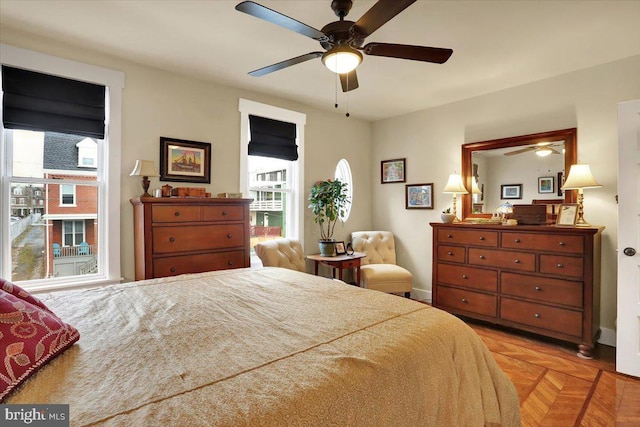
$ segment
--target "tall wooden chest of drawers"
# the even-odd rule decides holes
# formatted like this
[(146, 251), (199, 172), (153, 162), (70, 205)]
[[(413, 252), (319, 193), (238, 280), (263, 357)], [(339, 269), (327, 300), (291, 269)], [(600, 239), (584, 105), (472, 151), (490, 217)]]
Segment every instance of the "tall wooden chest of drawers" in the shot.
[(139, 280), (183, 274), (244, 267), (250, 267), (250, 244), (249, 205), (252, 199), (171, 198), (140, 197), (131, 200), (134, 211), (135, 280)]
[(510, 226), (457, 223), (452, 224), (432, 223), (433, 231), (433, 305), (452, 313), (576, 343), (582, 356), (590, 356), (599, 333), (600, 293), (600, 244), (603, 227)]

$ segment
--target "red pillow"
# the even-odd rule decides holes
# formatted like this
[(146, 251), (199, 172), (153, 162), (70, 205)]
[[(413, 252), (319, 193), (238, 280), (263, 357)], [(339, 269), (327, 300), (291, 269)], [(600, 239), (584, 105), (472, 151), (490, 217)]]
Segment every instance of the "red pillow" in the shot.
[(0, 281), (0, 403), (15, 388), (41, 367), (63, 352), (79, 339), (79, 332), (56, 316), (44, 303), (16, 285), (1, 279)]

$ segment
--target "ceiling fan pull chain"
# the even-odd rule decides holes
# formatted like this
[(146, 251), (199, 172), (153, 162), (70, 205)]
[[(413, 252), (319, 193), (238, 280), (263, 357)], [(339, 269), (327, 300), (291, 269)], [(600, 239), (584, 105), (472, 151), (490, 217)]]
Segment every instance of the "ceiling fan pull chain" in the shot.
[(347, 73), (347, 83), (346, 102), (347, 105), (346, 108), (347, 111), (345, 115), (347, 118), (350, 117), (349, 110), (349, 73)]
[(338, 92), (338, 75), (336, 72), (335, 77), (335, 101), (334, 108), (338, 109), (338, 102), (337, 98)]

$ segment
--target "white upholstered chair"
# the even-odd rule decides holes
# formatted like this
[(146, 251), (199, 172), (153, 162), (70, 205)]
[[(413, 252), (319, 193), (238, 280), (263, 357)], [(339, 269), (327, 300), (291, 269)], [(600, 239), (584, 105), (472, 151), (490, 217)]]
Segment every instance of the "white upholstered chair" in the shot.
[(254, 248), (257, 255), (265, 266), (269, 266), (285, 268), (299, 271), (306, 272), (306, 263), (303, 249), (301, 244), (298, 240), (282, 238), (266, 241), (256, 244)]
[(361, 282), (359, 286), (388, 293), (403, 293), (408, 299), (412, 290), (413, 276), (408, 270), (396, 265), (395, 239), (392, 233), (387, 231), (360, 231), (351, 233), (352, 244), (354, 251), (367, 253), (366, 257), (361, 260)]

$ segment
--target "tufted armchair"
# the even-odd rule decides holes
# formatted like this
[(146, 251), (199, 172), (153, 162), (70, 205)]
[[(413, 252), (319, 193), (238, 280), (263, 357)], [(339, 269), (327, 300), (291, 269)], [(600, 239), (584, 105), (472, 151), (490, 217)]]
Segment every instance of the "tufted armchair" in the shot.
[(306, 263), (302, 246), (298, 240), (282, 238), (280, 239), (270, 240), (256, 244), (254, 248), (258, 257), (260, 258), (264, 266), (269, 266), (285, 268), (299, 271), (306, 272)]
[(352, 244), (354, 251), (367, 253), (367, 256), (361, 260), (361, 283), (358, 285), (365, 288), (377, 290), (388, 293), (404, 293), (405, 297), (409, 298), (412, 288), (413, 276), (408, 270), (396, 265), (395, 243), (393, 233), (386, 231), (361, 231), (351, 233)]

